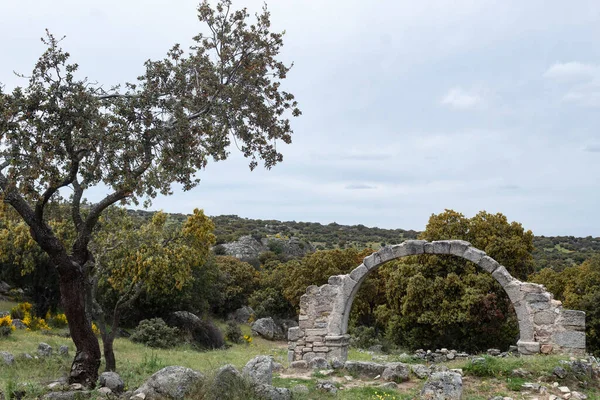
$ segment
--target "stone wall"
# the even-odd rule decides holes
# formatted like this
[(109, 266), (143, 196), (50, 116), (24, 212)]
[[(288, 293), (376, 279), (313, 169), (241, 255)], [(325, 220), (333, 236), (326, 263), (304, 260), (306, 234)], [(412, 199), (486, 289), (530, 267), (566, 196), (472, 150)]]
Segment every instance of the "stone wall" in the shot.
[(328, 283), (319, 287), (310, 286), (300, 300), (299, 326), (288, 330), (289, 349), (288, 354), (289, 361), (305, 360), (309, 361), (315, 357), (323, 357), (332, 360), (346, 361), (349, 339), (347, 328), (352, 303), (362, 283), (370, 272), (388, 261), (406, 256), (422, 254), (434, 254), (459, 256), (473, 262), (492, 275), (504, 289), (512, 302), (519, 321), (520, 338), (517, 344), (520, 354), (551, 353), (567, 353), (580, 354), (585, 353), (585, 312), (563, 309), (560, 301), (554, 300), (552, 294), (546, 291), (542, 285), (520, 281), (511, 276), (506, 269), (484, 252), (471, 246), (468, 242), (456, 240), (427, 242), (420, 240), (410, 240), (398, 245), (385, 247), (365, 258), (361, 264), (349, 274), (330, 277)]

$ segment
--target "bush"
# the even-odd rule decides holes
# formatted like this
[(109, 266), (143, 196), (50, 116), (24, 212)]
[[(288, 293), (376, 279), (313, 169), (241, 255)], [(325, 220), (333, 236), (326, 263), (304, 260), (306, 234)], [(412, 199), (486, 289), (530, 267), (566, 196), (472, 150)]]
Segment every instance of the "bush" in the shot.
[(294, 309), (281, 292), (276, 289), (271, 287), (268, 287), (263, 289), (257, 290), (251, 295), (248, 301), (251, 307), (254, 309), (256, 318), (275, 317), (284, 318), (292, 316), (295, 314)]
[(226, 323), (228, 324), (227, 325), (225, 335), (225, 339), (233, 343), (234, 343), (238, 344), (243, 342), (243, 335), (241, 329), (235, 321), (231, 320)]
[(22, 302), (24, 303), (18, 303), (17, 306), (13, 307), (10, 312), (12, 319), (18, 319), (23, 320), (28, 315), (26, 314), (31, 314), (32, 310), (32, 304), (27, 302)]
[(0, 337), (7, 336), (11, 334), (15, 329), (15, 328), (12, 324), (12, 319), (10, 315), (7, 315), (1, 318), (0, 319)]
[(191, 313), (183, 311), (172, 313), (169, 319), (169, 325), (177, 327), (182, 337), (194, 346), (200, 349), (217, 349), (225, 346), (225, 341), (223, 335), (216, 325), (209, 320), (203, 320)]
[(65, 314), (64, 313), (60, 313), (53, 316), (48, 313), (46, 320), (51, 327), (56, 328), (64, 328), (68, 326), (68, 322)]
[(358, 326), (358, 327), (351, 329), (350, 333), (352, 337), (351, 343), (353, 347), (363, 349), (367, 349), (372, 346), (377, 345), (382, 345), (381, 341), (374, 327)]
[(165, 348), (174, 347), (177, 343), (177, 337), (179, 330), (176, 328), (172, 328), (168, 326), (163, 319), (159, 318), (152, 318), (154, 319), (142, 320), (136, 328), (130, 338), (134, 342), (145, 344), (150, 347), (161, 348)]

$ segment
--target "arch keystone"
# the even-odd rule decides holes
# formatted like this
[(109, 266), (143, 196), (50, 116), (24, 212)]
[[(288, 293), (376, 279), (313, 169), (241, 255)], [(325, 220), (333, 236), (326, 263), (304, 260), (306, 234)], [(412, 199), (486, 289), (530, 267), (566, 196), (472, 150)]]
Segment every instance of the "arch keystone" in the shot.
[(433, 254), (450, 254), (451, 241), (443, 240), (441, 241), (434, 241), (432, 242), (433, 248)]

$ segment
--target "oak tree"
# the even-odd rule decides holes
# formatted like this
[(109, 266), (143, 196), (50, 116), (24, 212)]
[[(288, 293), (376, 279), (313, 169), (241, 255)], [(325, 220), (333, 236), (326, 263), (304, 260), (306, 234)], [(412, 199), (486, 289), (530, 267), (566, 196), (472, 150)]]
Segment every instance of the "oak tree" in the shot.
[[(246, 10), (231, 10), (231, 1), (221, 0), (213, 9), (206, 0), (198, 7), (198, 18), (207, 30), (194, 38), (194, 44), (187, 52), (179, 45), (174, 45), (163, 60), (145, 62), (143, 74), (134, 82), (108, 88), (78, 76), (78, 64), (69, 62), (70, 55), (60, 47), (60, 40), (49, 34), (43, 40), (47, 48), (35, 65), (24, 87), (18, 87), (10, 92), (0, 88), (0, 194), (5, 202), (12, 206), (28, 226), (32, 237), (48, 255), (58, 270), (62, 303), (69, 322), (70, 333), (77, 349), (69, 380), (91, 386), (96, 382), (101, 357), (99, 344), (86, 311), (85, 286), (87, 272), (93, 267), (94, 259), (89, 247), (93, 231), (104, 210), (117, 202), (136, 203), (171, 193), (174, 182), (188, 190), (199, 184), (197, 173), (210, 160), (226, 160), (230, 143), (234, 141), (254, 169), (262, 159), (267, 169), (283, 160), (275, 142), (290, 143), (292, 132), (289, 117), (301, 115), (293, 95), (282, 90), (280, 84), (291, 68), (278, 60), (284, 34), (271, 32), (269, 11), (265, 7), (251, 24)], [(76, 238), (70, 247), (64, 245), (46, 219), (47, 205), (68, 187), (73, 192), (69, 200), (71, 218), (76, 231)], [(82, 203), (87, 190), (100, 185), (109, 189), (108, 195), (85, 208)]]

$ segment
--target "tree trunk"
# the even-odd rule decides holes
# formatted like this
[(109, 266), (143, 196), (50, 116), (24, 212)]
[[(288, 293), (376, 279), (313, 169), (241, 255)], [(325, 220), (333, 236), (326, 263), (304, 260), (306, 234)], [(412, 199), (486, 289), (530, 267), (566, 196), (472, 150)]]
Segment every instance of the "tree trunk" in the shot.
[(116, 361), (113, 348), (114, 338), (116, 338), (112, 330), (111, 333), (103, 336), (103, 350), (105, 361), (105, 371), (112, 372), (116, 371)]
[(84, 272), (82, 267), (69, 260), (71, 265), (59, 265), (60, 288), (62, 303), (68, 320), (71, 337), (76, 347), (76, 354), (72, 365), (69, 379), (69, 383), (79, 383), (90, 388), (95, 386), (101, 359), (101, 355), (99, 343), (91, 328), (91, 322), (86, 313), (86, 293)]

